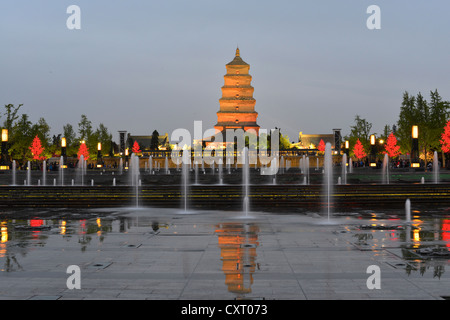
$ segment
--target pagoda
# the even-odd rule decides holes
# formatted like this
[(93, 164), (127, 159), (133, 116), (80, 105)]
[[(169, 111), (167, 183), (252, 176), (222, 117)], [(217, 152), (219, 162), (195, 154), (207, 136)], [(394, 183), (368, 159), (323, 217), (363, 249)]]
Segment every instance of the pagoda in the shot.
[(259, 126), (256, 122), (258, 114), (254, 109), (256, 101), (253, 97), (254, 88), (251, 85), (252, 76), (249, 73), (250, 65), (245, 62), (240, 56), (240, 51), (237, 47), (234, 59), (226, 65), (227, 74), (224, 77), (224, 86), (222, 86), (222, 97), (219, 99), (220, 109), (217, 113), (218, 120), (215, 126), (216, 132), (222, 132), (228, 129), (242, 129), (246, 131), (252, 128), (258, 135), (259, 131)]

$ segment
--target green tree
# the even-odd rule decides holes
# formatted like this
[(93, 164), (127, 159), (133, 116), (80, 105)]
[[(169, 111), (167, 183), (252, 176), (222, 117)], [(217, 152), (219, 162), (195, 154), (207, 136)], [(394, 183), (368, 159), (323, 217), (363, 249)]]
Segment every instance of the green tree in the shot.
[(76, 156), (77, 154), (78, 149), (79, 141), (77, 140), (76, 133), (71, 124), (67, 124), (63, 126), (63, 136), (66, 140), (66, 152), (67, 156), (72, 157)]
[(349, 135), (344, 137), (344, 139), (349, 141), (351, 153), (351, 155), (355, 156), (353, 151), (354, 149), (350, 146), (355, 146), (358, 140), (359, 140), (365, 150), (370, 150), (370, 134), (372, 127), (372, 123), (368, 122), (366, 119), (362, 118), (358, 115), (355, 115), (354, 125), (350, 127), (351, 131)]
[(158, 150), (159, 142), (159, 134), (157, 130), (154, 130), (152, 134), (152, 136), (150, 144), (150, 149), (153, 150)]
[(26, 161), (31, 159), (31, 152), (29, 149), (33, 139), (32, 130), (32, 123), (29, 119), (28, 114), (23, 114), (20, 118), (14, 125), (12, 129), (13, 134), (10, 138), (10, 143), (9, 154), (13, 157), (11, 158), (17, 160), (23, 163)]
[(430, 92), (430, 102), (426, 101), (420, 92), (415, 97), (406, 92), (404, 94), (398, 122), (398, 130), (396, 134), (399, 140), (399, 144), (403, 153), (410, 152), (411, 148), (411, 132), (413, 124), (419, 126), (419, 149), (422, 153), (422, 157), (427, 160), (431, 159), (432, 155), (431, 150), (441, 150), (439, 140), (445, 126), (445, 122), (448, 118), (450, 113), (448, 101), (443, 101), (437, 90)]
[(94, 134), (94, 135), (97, 140), (97, 142), (100, 142), (102, 146), (102, 150), (101, 151), (102, 155), (105, 155), (109, 153), (111, 149), (111, 143), (112, 143), (111, 139), (111, 135), (108, 130), (106, 126), (102, 123), (100, 123)]

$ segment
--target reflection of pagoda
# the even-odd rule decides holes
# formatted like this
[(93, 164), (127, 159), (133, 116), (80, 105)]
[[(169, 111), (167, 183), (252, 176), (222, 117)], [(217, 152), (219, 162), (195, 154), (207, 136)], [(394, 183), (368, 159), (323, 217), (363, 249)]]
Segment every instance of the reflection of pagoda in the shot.
[(255, 225), (251, 224), (233, 223), (225, 223), (217, 226), (216, 232), (218, 235), (218, 243), (221, 250), (222, 269), (225, 275), (225, 283), (228, 287), (228, 291), (238, 294), (243, 294), (250, 293), (253, 280), (252, 276), (255, 271), (256, 263), (256, 248), (258, 245), (258, 234), (259, 228)]
[(220, 109), (217, 113), (218, 121), (214, 128), (218, 131), (224, 131), (227, 129), (240, 129), (247, 130), (252, 129), (256, 131), (256, 135), (259, 131), (259, 126), (256, 122), (258, 114), (254, 109), (256, 101), (253, 97), (253, 93), (254, 89), (251, 85), (252, 76), (249, 73), (250, 65), (243, 61), (240, 56), (240, 52), (238, 48), (234, 59), (226, 65), (227, 73), (224, 77), (224, 85), (222, 88), (222, 97), (219, 101), (220, 105)]

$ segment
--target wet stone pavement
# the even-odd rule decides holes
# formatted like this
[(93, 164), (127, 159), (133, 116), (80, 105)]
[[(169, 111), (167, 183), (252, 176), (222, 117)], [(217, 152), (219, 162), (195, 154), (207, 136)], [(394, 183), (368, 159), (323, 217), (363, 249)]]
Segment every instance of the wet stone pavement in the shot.
[[(316, 213), (292, 214), (252, 212), (246, 217), (239, 212), (209, 211), (186, 212), (170, 209), (143, 209), (125, 208), (121, 209), (71, 210), (31, 210), (3, 212), (1, 217), (0, 268), (0, 299), (85, 299), (212, 300), (235, 299), (274, 300), (340, 299), (447, 299), (450, 295), (450, 258), (448, 251), (450, 244), (450, 212), (442, 210), (431, 213), (419, 211), (415, 213), (411, 224), (406, 224), (403, 217), (396, 212), (380, 212), (364, 211), (334, 215), (330, 220)], [(78, 266), (80, 271), (80, 289), (69, 289), (67, 281), (72, 274), (66, 270), (71, 265)], [(380, 288), (369, 288), (368, 280), (374, 273), (368, 271), (369, 266), (377, 266), (379, 277), (371, 282), (380, 284)]]

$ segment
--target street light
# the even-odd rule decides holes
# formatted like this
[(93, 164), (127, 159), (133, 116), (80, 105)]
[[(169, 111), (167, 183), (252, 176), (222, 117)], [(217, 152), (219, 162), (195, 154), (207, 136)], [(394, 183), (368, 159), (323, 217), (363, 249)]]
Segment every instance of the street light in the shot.
[(417, 125), (413, 125), (412, 128), (412, 139), (411, 158), (411, 165), (413, 168), (417, 168), (420, 167), (419, 153), (418, 136), (419, 134)]
[(97, 150), (98, 150), (97, 155), (97, 168), (99, 168), (103, 167), (102, 160), (102, 153), (101, 155), (102, 144), (99, 142), (98, 141)]
[(345, 153), (347, 156), (348, 158), (349, 154), (349, 142), (347, 139), (345, 142)]
[(9, 163), (7, 159), (8, 158), (7, 151), (8, 133), (8, 129), (2, 129), (2, 133), (1, 138), (2, 138), (1, 151), (0, 170), (9, 170)]
[(371, 150), (370, 159), (370, 165), (371, 167), (375, 167), (377, 166), (376, 161), (376, 139), (375, 135), (372, 134), (370, 137)]

